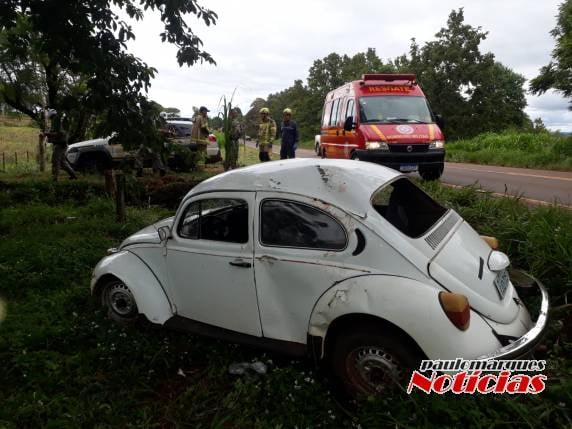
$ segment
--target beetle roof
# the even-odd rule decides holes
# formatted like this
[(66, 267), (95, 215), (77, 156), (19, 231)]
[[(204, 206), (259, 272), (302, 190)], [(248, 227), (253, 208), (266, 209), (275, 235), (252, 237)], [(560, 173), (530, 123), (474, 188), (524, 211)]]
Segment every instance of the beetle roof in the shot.
[(207, 179), (195, 187), (187, 194), (186, 199), (200, 193), (219, 191), (264, 191), (293, 193), (318, 199), (337, 206), (347, 211), (361, 216), (365, 215), (371, 206), (370, 199), (373, 192), (384, 184), (400, 175), (397, 171), (371, 163), (356, 161), (332, 159), (293, 159), (264, 163), (229, 171)]

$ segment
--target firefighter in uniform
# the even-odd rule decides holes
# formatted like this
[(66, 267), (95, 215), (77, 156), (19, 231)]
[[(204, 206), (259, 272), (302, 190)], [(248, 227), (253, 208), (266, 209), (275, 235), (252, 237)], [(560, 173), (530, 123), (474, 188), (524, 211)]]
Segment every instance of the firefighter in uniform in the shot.
[(191, 132), (191, 143), (194, 143), (198, 145), (198, 149), (206, 152), (206, 147), (208, 143), (208, 136), (212, 133), (208, 126), (208, 117), (207, 113), (210, 111), (204, 106), (200, 106), (199, 113), (195, 118)]
[(284, 159), (295, 158), (295, 153), (299, 140), (299, 134), (297, 124), (291, 119), (292, 113), (290, 107), (283, 110), (283, 120), (280, 125), (279, 132), (281, 140), (280, 159)]
[(53, 147), (52, 160), (52, 176), (54, 181), (58, 180), (59, 169), (64, 169), (68, 174), (70, 179), (77, 179), (77, 175), (67, 160), (66, 155), (69, 137), (68, 125), (68, 121), (64, 114), (60, 114), (54, 110), (49, 110), (47, 115), (51, 122), (50, 130), (44, 134), (47, 138), (49, 143), (52, 143)]
[(259, 149), (259, 160), (262, 162), (270, 161), (270, 154), (272, 151), (272, 144), (276, 135), (276, 124), (274, 120), (269, 117), (269, 109), (265, 107), (260, 109), (261, 121), (259, 125), (257, 141), (257, 146)]

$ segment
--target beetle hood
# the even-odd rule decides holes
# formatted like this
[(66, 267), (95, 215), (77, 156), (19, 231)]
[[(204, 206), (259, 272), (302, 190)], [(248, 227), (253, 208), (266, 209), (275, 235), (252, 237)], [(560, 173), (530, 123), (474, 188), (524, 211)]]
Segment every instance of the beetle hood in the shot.
[(128, 246), (139, 244), (151, 244), (156, 245), (162, 243), (159, 237), (158, 230), (160, 227), (167, 226), (172, 227), (174, 217), (170, 217), (162, 220), (152, 225), (148, 226), (128, 237), (123, 241), (120, 247), (122, 249)]

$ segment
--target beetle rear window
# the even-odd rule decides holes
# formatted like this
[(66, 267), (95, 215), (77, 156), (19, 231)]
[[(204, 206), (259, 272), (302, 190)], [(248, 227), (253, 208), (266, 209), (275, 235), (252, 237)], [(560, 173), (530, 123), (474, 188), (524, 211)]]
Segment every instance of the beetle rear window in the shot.
[(416, 238), (425, 234), (448, 210), (435, 201), (428, 195), (407, 179), (402, 178), (380, 189), (373, 194), (372, 199), (372, 204), (375, 210), (397, 229), (409, 237)]

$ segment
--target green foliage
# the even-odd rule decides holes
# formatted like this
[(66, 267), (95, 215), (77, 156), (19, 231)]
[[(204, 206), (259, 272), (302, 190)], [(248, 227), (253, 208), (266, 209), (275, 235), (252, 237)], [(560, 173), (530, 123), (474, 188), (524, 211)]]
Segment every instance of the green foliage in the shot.
[(150, 102), (144, 96), (157, 70), (127, 52), (127, 43), (135, 38), (129, 20), (142, 20), (146, 11), (159, 11), (165, 29), (160, 35), (162, 41), (176, 45), (178, 65), (190, 65), (203, 61), (214, 63), (213, 57), (202, 49), (202, 43), (184, 20), (193, 14), (207, 25), (214, 24), (217, 18), (215, 13), (200, 6), (196, 0), (181, 0), (175, 2), (168, 0), (11, 0), (3, 3), (0, 13), (0, 61), (3, 66), (0, 71), (0, 100), (41, 123), (37, 108), (46, 106), (65, 112), (72, 123), (71, 141), (81, 140), (90, 125), (96, 125), (95, 131), (100, 135), (109, 135), (114, 131), (119, 133), (119, 140), (128, 148), (135, 147), (145, 140), (152, 140), (151, 145), (157, 142), (146, 132)]
[[(220, 114), (220, 118), (222, 123), (222, 144), (225, 150), (224, 153), (224, 161), (223, 163), (225, 171), (236, 168), (238, 161), (238, 147), (233, 147), (233, 122), (235, 119), (233, 115), (232, 98), (227, 102), (226, 96), (223, 96), (221, 100), (222, 104), (222, 110)], [(238, 120), (237, 116), (236, 120)]]
[(169, 150), (172, 154), (174, 158), (174, 162), (177, 170), (183, 172), (189, 172), (195, 170), (197, 165), (200, 161), (204, 162), (203, 156), (201, 151), (191, 151), (186, 147), (176, 144), (169, 144)]
[(510, 166), (530, 168), (538, 168), (562, 170), (572, 170), (572, 136), (563, 136), (556, 133), (537, 131), (523, 132), (510, 130), (499, 133), (483, 133), (471, 139), (459, 140), (448, 143), (446, 147), (446, 156), (448, 161)]
[(556, 45), (552, 53), (552, 61), (547, 65), (541, 68), (539, 75), (530, 81), (530, 86), (532, 93), (541, 94), (552, 88), (562, 93), (566, 98), (572, 98), (572, 0), (566, 0), (560, 6), (556, 26), (550, 33), (556, 41)]
[[(266, 106), (266, 100), (261, 98), (257, 98), (251, 103), (250, 108), (245, 117), (245, 131), (247, 135), (254, 139), (258, 134), (258, 126), (260, 122), (260, 116), (259, 112), (261, 108)], [(269, 116), (273, 116), (275, 112), (271, 111)]]

